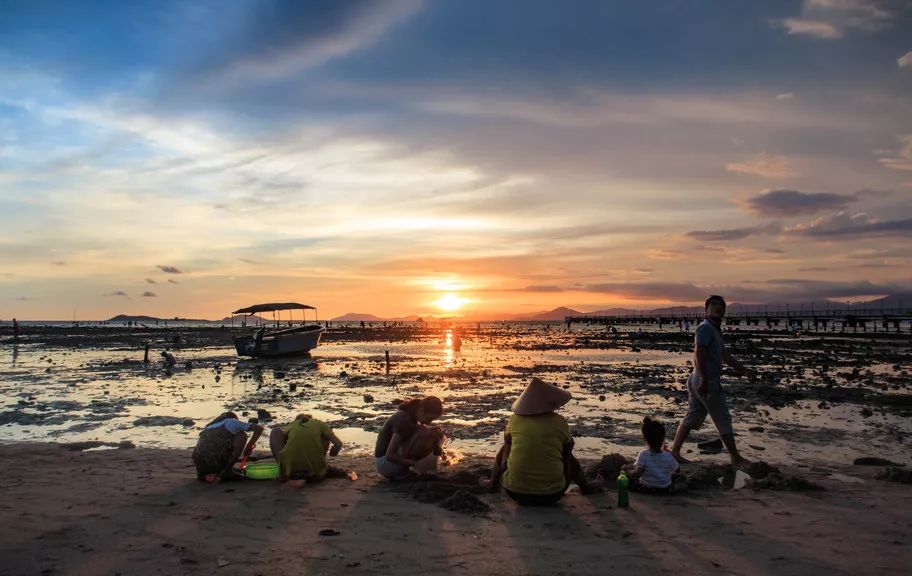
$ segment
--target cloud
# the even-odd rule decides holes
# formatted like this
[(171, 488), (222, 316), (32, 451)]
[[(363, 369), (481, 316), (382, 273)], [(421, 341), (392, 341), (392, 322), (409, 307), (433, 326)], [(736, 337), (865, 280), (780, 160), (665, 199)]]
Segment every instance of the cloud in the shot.
[(531, 292), (540, 292), (544, 293), (563, 292), (563, 288), (555, 285), (532, 285), (530, 286), (526, 286), (522, 291)]
[(911, 50), (905, 54), (897, 59), (897, 63), (900, 68), (912, 67), (912, 50)]
[(894, 15), (893, 0), (804, 0), (801, 7), (800, 16), (773, 21), (773, 25), (788, 30), (788, 34), (808, 36), (821, 39), (838, 39), (843, 37), (846, 31), (853, 29), (868, 32), (875, 32), (890, 26)]
[(754, 175), (766, 178), (775, 179), (782, 179), (800, 175), (790, 168), (788, 159), (782, 156), (771, 156), (762, 154), (757, 157), (747, 161), (730, 163), (726, 165), (726, 171), (738, 174)]
[(52, 264), (56, 266), (66, 266), (67, 263), (66, 262), (61, 260), (56, 260), (58, 261), (53, 261)]
[(30, 297), (24, 296), (20, 296), (15, 299), (16, 301), (20, 301), (24, 302), (29, 301), (35, 301), (36, 299)]
[(787, 230), (788, 233), (801, 236), (831, 239), (845, 238), (896, 236), (912, 236), (912, 218), (882, 221), (871, 217), (864, 213), (851, 214), (845, 210), (833, 215), (819, 218), (808, 224), (796, 226)]
[(694, 240), (705, 242), (729, 241), (740, 240), (751, 236), (762, 235), (771, 235), (780, 233), (783, 227), (775, 222), (769, 224), (760, 226), (729, 229), (698, 231), (687, 232), (685, 236)]
[(708, 294), (707, 289), (698, 287), (691, 283), (669, 283), (638, 282), (634, 283), (606, 283), (592, 284), (585, 287), (586, 291), (610, 294), (621, 298), (635, 300), (697, 301), (701, 299), (705, 299)]
[(149, 298), (153, 297), (157, 297), (157, 294), (154, 293), (149, 291), (147, 291), (143, 293), (140, 296)]
[(912, 171), (912, 134), (908, 134), (903, 136), (899, 139), (903, 146), (891, 156), (882, 157), (877, 160), (882, 165), (895, 170), (908, 171)]
[(149, 284), (155, 284), (157, 283), (154, 279), (150, 278), (145, 278), (145, 282)]
[(804, 35), (826, 39), (836, 39), (844, 37), (842, 31), (831, 24), (820, 21), (806, 20), (794, 18), (788, 18), (781, 21), (781, 25), (787, 29), (791, 35)]
[(110, 297), (110, 296), (125, 297), (129, 298), (129, 295), (125, 292), (121, 290), (117, 290), (119, 291), (114, 291), (109, 293), (103, 294), (103, 296)]
[(157, 265), (158, 269), (165, 273), (172, 274), (182, 274), (183, 272), (179, 269), (177, 267), (164, 265)]
[(178, 284), (180, 283), (176, 280), (172, 279), (168, 279), (168, 283), (174, 284)]
[(791, 100), (796, 98), (796, 94), (793, 92), (784, 92), (786, 93), (781, 93), (776, 95), (775, 98), (776, 100), (781, 101)]
[(362, 49), (378, 40), (393, 26), (417, 13), (423, 7), (423, 0), (394, 0), (337, 2), (292, 2), (272, 0), (253, 3), (250, 13), (244, 15), (244, 34), (228, 39), (224, 45), (232, 47), (225, 53), (216, 55), (203, 63), (203, 69), (193, 71), (216, 81), (216, 85), (235, 84), (245, 80), (282, 79), (322, 65)]
[(858, 201), (857, 195), (842, 195), (831, 193), (806, 193), (795, 190), (788, 190), (780, 189), (764, 192), (747, 200), (746, 205), (750, 211), (763, 216), (776, 217), (786, 217), (805, 214), (811, 214), (827, 210), (844, 209), (848, 203)]

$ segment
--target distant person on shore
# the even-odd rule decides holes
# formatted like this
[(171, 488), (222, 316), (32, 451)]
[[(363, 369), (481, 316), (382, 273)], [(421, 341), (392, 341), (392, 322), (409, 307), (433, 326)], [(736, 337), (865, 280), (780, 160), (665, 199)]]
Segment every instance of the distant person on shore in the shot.
[(625, 472), (631, 481), (630, 489), (638, 492), (660, 494), (672, 493), (674, 489), (674, 479), (679, 470), (680, 465), (673, 455), (663, 447), (666, 436), (665, 428), (662, 423), (647, 416), (641, 426), (641, 432), (648, 448), (640, 452), (635, 462), (624, 467)]
[[(210, 482), (218, 478), (229, 480), (234, 477), (233, 464), (240, 459), (243, 454), (249, 455), (253, 451), (254, 445), (263, 432), (263, 427), (258, 424), (241, 422), (235, 412), (225, 412), (211, 422), (203, 429), (193, 453), (192, 458), (196, 467), (198, 480)], [(252, 431), (252, 437), (248, 443), (247, 431)]]
[(544, 505), (556, 503), (565, 493), (571, 482), (578, 484), (582, 493), (589, 493), (602, 483), (588, 483), (580, 464), (572, 454), (574, 443), (567, 421), (554, 411), (567, 403), (572, 397), (568, 391), (533, 377), (531, 382), (512, 406), (513, 411), (504, 434), (504, 444), (498, 453), (491, 478), (481, 478), (480, 485), (495, 493), (502, 486), (512, 499), (523, 505)]
[(443, 433), (441, 429), (430, 424), (443, 414), (443, 403), (438, 397), (429, 396), (422, 398), (403, 401), (393, 415), (386, 422), (378, 435), (375, 447), (376, 470), (387, 479), (398, 479), (406, 477), (412, 473), (423, 474), (436, 471), (438, 459), (442, 452), (441, 443), (443, 439)]
[(299, 414), (293, 421), (283, 426), (274, 426), (269, 437), (270, 448), (280, 470), (278, 479), (283, 482), (289, 479), (303, 479), (309, 482), (321, 481), (328, 476), (338, 477), (344, 476), (345, 472), (328, 466), (326, 456), (328, 451), (330, 456), (337, 456), (344, 446), (327, 424), (306, 414)]
[(724, 346), (721, 328), (721, 323), (726, 311), (726, 302), (721, 296), (712, 295), (705, 302), (705, 320), (696, 327), (695, 335), (694, 369), (687, 382), (689, 405), (688, 411), (678, 428), (671, 451), (675, 459), (680, 462), (688, 462), (680, 454), (681, 449), (691, 430), (700, 428), (708, 414), (711, 417), (730, 456), (733, 467), (741, 466), (748, 463), (737, 450), (729, 410), (721, 381), (723, 363), (730, 364), (739, 375), (745, 375), (753, 382), (754, 374), (731, 356)]
[(13, 329), (13, 333), (14, 339), (18, 339), (20, 335), (20, 327), (18, 322), (16, 318), (12, 318)]

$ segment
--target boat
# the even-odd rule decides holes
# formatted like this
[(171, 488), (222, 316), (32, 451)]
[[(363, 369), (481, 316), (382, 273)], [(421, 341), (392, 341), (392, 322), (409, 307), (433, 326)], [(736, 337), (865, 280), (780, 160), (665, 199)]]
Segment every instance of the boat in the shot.
[[(234, 336), (234, 343), (238, 356), (268, 358), (305, 354), (318, 346), (322, 335), (325, 330), (316, 320), (316, 307), (292, 302), (290, 303), (268, 303), (254, 305), (234, 311), (233, 315), (242, 314), (246, 316), (264, 312), (273, 312), (274, 325), (270, 330), (264, 325), (251, 334)], [(275, 312), (302, 310), (302, 319), (299, 326), (294, 326), (291, 316), (283, 328), (281, 314), (276, 319)], [(305, 314), (306, 310), (315, 310), (315, 323), (307, 325)]]

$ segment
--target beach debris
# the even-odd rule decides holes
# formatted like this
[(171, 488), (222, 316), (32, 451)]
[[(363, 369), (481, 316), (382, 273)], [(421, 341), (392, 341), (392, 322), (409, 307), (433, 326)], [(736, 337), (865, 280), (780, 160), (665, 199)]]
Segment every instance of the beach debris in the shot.
[(365, 403), (370, 403), (374, 402), (374, 396), (370, 394), (363, 394), (363, 399)]
[(895, 466), (891, 466), (884, 469), (884, 470), (877, 474), (877, 479), (908, 484), (912, 484), (912, 470), (909, 470)]
[(342, 533), (334, 529), (322, 529), (317, 533), (321, 536), (336, 536), (341, 534)]
[(698, 443), (697, 446), (700, 450), (711, 452), (721, 452), (723, 446), (723, 442), (718, 438), (712, 440)]
[(222, 568), (231, 564), (232, 563), (223, 557), (219, 556), (216, 561), (218, 568)]
[(751, 481), (749, 486), (755, 489), (763, 489), (785, 491), (824, 491), (823, 487), (808, 480), (802, 476), (785, 474), (778, 472), (774, 472), (763, 478)]
[(438, 505), (443, 508), (451, 511), (465, 513), (479, 513), (484, 514), (490, 512), (491, 508), (490, 506), (468, 491), (463, 489), (459, 489), (450, 496), (441, 501)]
[(272, 418), (272, 416), (268, 410), (259, 408), (261, 409), (257, 409), (257, 418), (262, 421), (270, 421)]
[(134, 443), (130, 441), (113, 442), (93, 441), (81, 441), (79, 442), (59, 443), (60, 448), (71, 451), (82, 451), (96, 448), (105, 447), (121, 449), (133, 449), (136, 447)]
[(875, 457), (861, 457), (857, 458), (853, 461), (853, 465), (864, 466), (902, 466), (899, 464), (883, 458)]
[(133, 426), (161, 426), (180, 425), (188, 427), (194, 426), (195, 421), (191, 418), (186, 418), (171, 416), (149, 416), (145, 417), (140, 417), (133, 421)]

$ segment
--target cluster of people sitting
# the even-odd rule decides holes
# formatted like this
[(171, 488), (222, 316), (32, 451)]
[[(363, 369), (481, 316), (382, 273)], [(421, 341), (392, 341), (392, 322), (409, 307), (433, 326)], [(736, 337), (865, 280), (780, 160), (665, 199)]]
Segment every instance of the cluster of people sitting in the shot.
[[(571, 483), (576, 483), (584, 494), (601, 488), (604, 478), (587, 479), (579, 462), (573, 455), (574, 442), (567, 420), (556, 412), (572, 398), (567, 390), (534, 377), (512, 406), (512, 412), (491, 475), (480, 480), (481, 486), (495, 493), (502, 487), (511, 498), (522, 504), (549, 504), (560, 499)], [(640, 452), (634, 463), (625, 467), (633, 490), (657, 493), (674, 491), (680, 462), (686, 462), (679, 452), (691, 430), (700, 427), (708, 416), (712, 419), (730, 456), (733, 468), (749, 464), (737, 450), (725, 393), (721, 385), (722, 365), (727, 364), (753, 381), (755, 374), (732, 357), (724, 346), (721, 325), (727, 305), (721, 296), (712, 295), (705, 302), (706, 318), (695, 330), (694, 370), (687, 382), (688, 412), (678, 426), (671, 451), (664, 450), (666, 431), (662, 423), (648, 417), (643, 421), (641, 429), (647, 448)], [(443, 431), (431, 423), (443, 414), (443, 402), (435, 396), (403, 401), (378, 434), (374, 454), (378, 473), (393, 480), (434, 472), (442, 452)], [(270, 446), (280, 469), (280, 481), (299, 478), (310, 482), (345, 473), (327, 466), (326, 454), (337, 455), (343, 444), (325, 423), (303, 414), (285, 426), (272, 428)], [(264, 429), (258, 424), (240, 422), (234, 413), (228, 412), (207, 425), (201, 435), (193, 457), (200, 480), (230, 479), (235, 473), (232, 465), (243, 455), (249, 455)]]
[[(494, 493), (500, 489), (520, 504), (537, 505), (554, 503), (564, 495), (571, 483), (576, 483), (584, 494), (599, 490), (604, 479), (587, 480), (581, 465), (573, 454), (574, 442), (567, 420), (556, 411), (573, 397), (568, 391), (534, 377), (514, 404), (491, 475), (480, 480), (481, 486)], [(388, 479), (397, 480), (418, 477), (435, 472), (442, 452), (443, 431), (432, 423), (444, 413), (443, 402), (435, 395), (403, 401), (378, 434), (374, 454), (377, 472)], [(326, 456), (337, 456), (344, 444), (325, 422), (301, 413), (290, 423), (273, 427), (269, 436), (270, 449), (279, 467), (279, 481), (300, 480), (317, 482), (329, 477), (345, 477), (346, 471), (328, 465)], [(234, 467), (238, 460), (251, 454), (264, 429), (260, 424), (240, 421), (234, 412), (226, 412), (207, 425), (202, 432), (193, 456), (200, 481), (230, 480), (240, 476)], [(665, 426), (648, 416), (641, 427), (647, 447), (625, 471), (631, 480), (633, 490), (656, 493), (673, 491), (673, 477), (679, 469), (678, 461), (664, 448)]]

